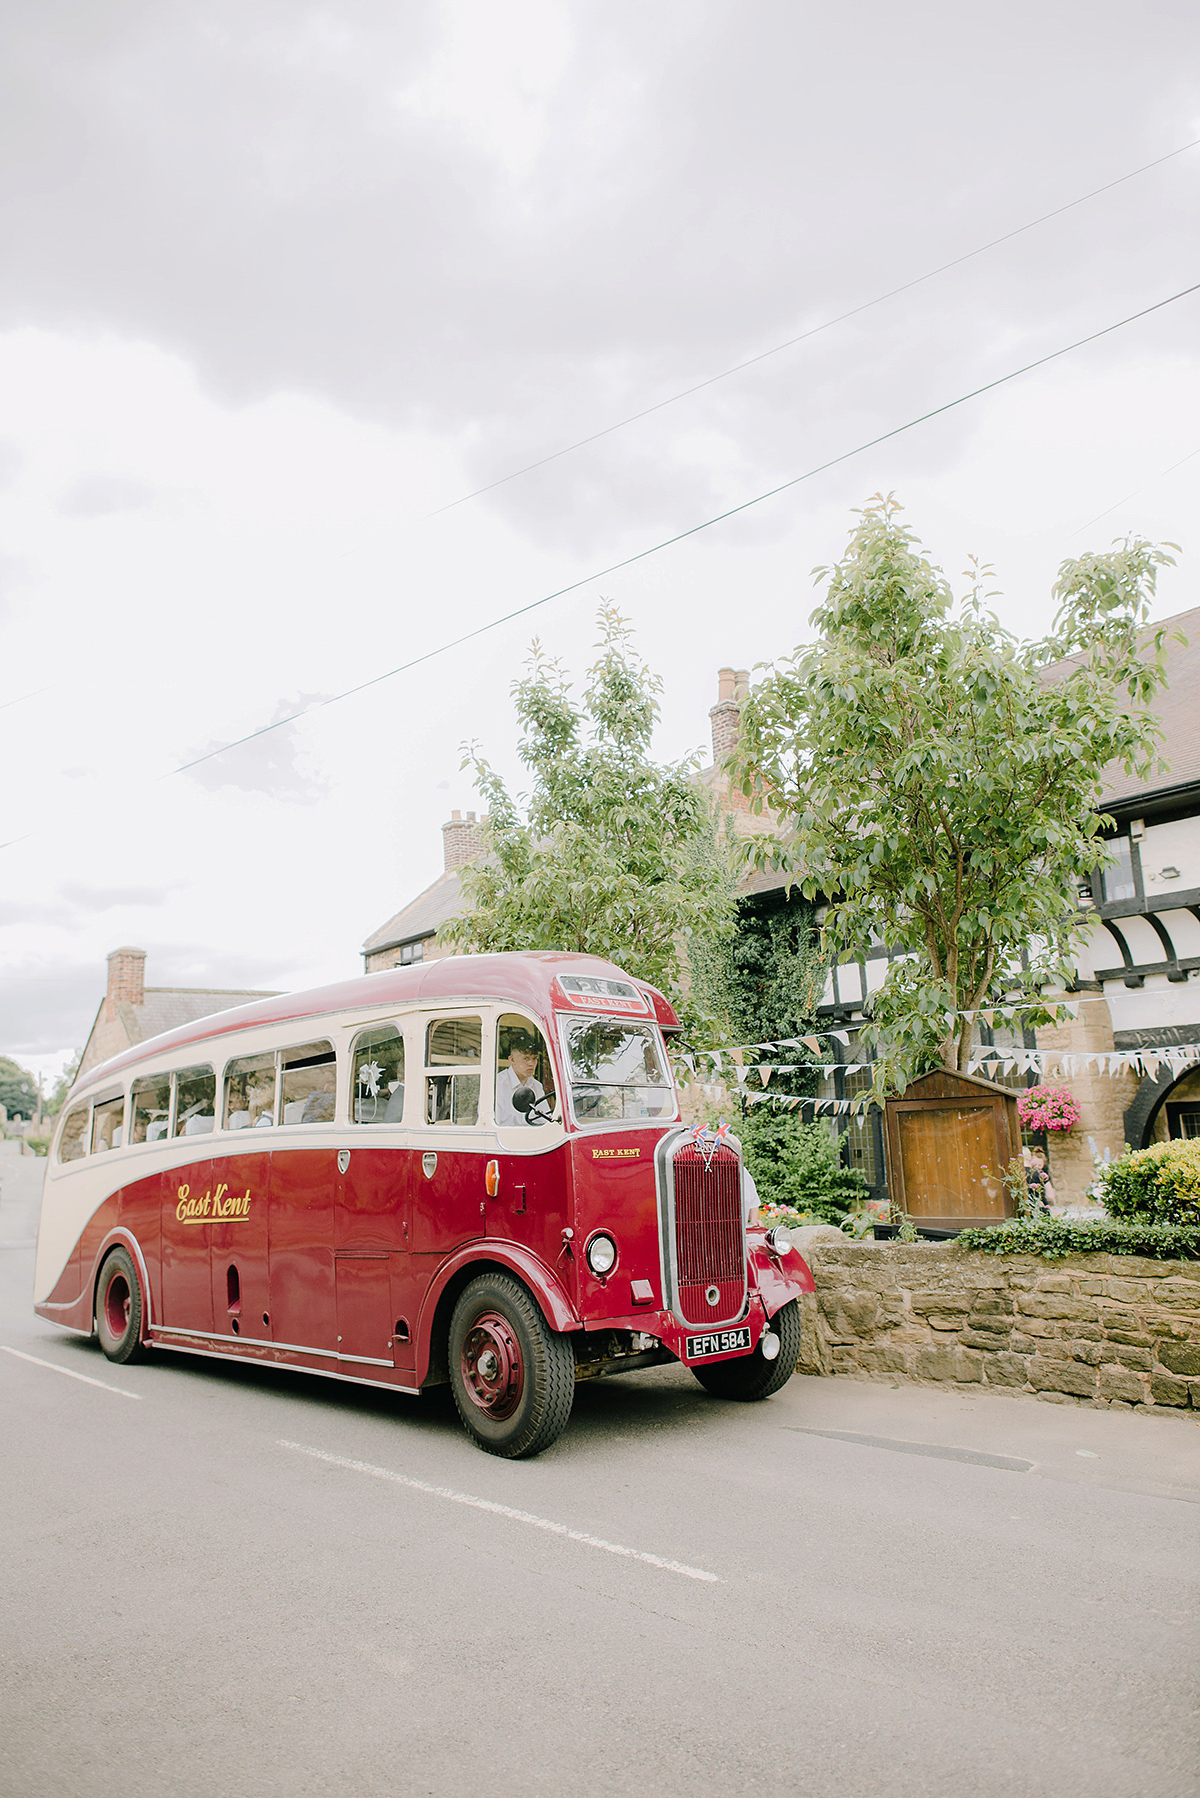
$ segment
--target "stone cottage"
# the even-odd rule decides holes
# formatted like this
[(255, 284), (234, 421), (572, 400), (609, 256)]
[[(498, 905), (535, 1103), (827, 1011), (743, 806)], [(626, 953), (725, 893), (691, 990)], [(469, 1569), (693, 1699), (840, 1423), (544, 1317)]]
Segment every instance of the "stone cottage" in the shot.
[(146, 950), (126, 946), (114, 950), (107, 956), (107, 987), (85, 1044), (79, 1070), (80, 1076), (99, 1063), (151, 1037), (213, 1013), (273, 995), (263, 990), (171, 988), (145, 986)]

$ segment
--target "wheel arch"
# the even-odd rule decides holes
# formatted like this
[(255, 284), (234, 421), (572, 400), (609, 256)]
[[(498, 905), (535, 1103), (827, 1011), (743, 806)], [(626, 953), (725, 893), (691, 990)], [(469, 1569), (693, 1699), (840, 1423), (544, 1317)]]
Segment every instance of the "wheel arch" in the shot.
[(126, 1227), (118, 1226), (110, 1230), (96, 1252), (90, 1281), (83, 1289), (90, 1291), (90, 1317), (94, 1325), (95, 1313), (100, 1279), (104, 1265), (114, 1248), (123, 1247), (130, 1253), (141, 1285), (142, 1302), (139, 1341), (144, 1342), (153, 1326), (151, 1285), (146, 1261), (137, 1238)]
[(481, 1241), (458, 1251), (441, 1266), (427, 1290), (418, 1321), (418, 1352), (417, 1383), (420, 1387), (446, 1383), (449, 1378), (446, 1351), (451, 1316), (459, 1296), (472, 1279), (488, 1271), (515, 1275), (529, 1291), (548, 1325), (562, 1334), (583, 1327), (579, 1315), (561, 1282), (535, 1255), (517, 1245)]

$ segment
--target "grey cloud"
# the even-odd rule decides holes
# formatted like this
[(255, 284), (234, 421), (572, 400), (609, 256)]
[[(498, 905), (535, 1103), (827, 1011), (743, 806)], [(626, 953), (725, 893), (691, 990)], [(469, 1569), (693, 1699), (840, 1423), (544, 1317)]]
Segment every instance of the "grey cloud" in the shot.
[[(0, 322), (98, 326), (150, 337), (193, 358), (213, 388), (242, 399), (285, 388), (321, 393), (363, 414), (467, 439), (473, 478), (480, 483), (911, 276), (1187, 139), (1200, 14), (1171, 0), (1148, 0), (1131, 31), (1124, 0), (1100, 0), (1086, 13), (1024, 1), (976, 12), (939, 0), (904, 9), (869, 0), (837, 7), (589, 1), (562, 11), (576, 39), (566, 71), (545, 100), (541, 149), (518, 171), (452, 122), (406, 112), (396, 99), (438, 53), (439, 9), (287, 0), (217, 0), (206, 6), (49, 0), (9, 10), (0, 32), (0, 213), (7, 249)], [(542, 539), (591, 550), (619, 529), (685, 524), (1190, 280), (1197, 184), (1184, 159), (941, 280), (488, 499)], [(720, 478), (672, 444), (676, 431), (717, 431), (740, 473)], [(1147, 326), (1138, 344), (1192, 347), (1194, 310)], [(933, 458), (953, 456), (966, 416), (942, 428)]]
[[(302, 748), (298, 723), (289, 723), (233, 748), (211, 755), (220, 746), (215, 740), (186, 752), (182, 764), (200, 757), (212, 757), (187, 770), (187, 776), (212, 793), (228, 786), (247, 792), (265, 794), (278, 801), (309, 804), (325, 796), (329, 783), (307, 772), (298, 761)], [(329, 696), (321, 693), (302, 693), (292, 698), (280, 699), (270, 719), (263, 720), (264, 726), (276, 723)]]
[(77, 480), (60, 499), (60, 510), (66, 515), (86, 519), (124, 513), (152, 510), (157, 502), (157, 491), (143, 482), (115, 476), (94, 475)]
[(16, 1056), (49, 1054), (67, 1044), (83, 1045), (105, 990), (104, 970), (85, 964), (65, 966), (47, 961), (26, 964), (0, 975), (0, 1052)]
[[(50, 1054), (66, 1044), (83, 1045), (105, 993), (106, 967), (103, 958), (95, 962), (64, 965), (47, 959), (29, 962), (0, 975), (0, 1053), (17, 1057)], [(280, 990), (288, 984), (287, 969), (279, 960), (257, 961), (236, 952), (223, 954), (192, 944), (159, 944), (150, 942), (146, 967), (147, 985), (240, 990)]]
[(59, 894), (76, 911), (93, 914), (102, 913), (120, 906), (156, 908), (164, 904), (173, 890), (171, 886), (144, 887), (140, 886), (100, 888), (81, 883), (73, 882), (60, 885)]

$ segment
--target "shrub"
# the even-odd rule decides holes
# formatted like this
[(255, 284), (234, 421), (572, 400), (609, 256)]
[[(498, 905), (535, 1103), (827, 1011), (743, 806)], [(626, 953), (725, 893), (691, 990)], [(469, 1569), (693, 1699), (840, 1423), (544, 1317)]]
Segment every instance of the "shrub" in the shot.
[(738, 1122), (738, 1133), (747, 1165), (765, 1208), (791, 1213), (807, 1222), (822, 1221), (837, 1225), (867, 1196), (868, 1186), (862, 1175), (842, 1164), (842, 1143), (823, 1122), (798, 1123), (795, 1112), (772, 1109), (764, 1105), (750, 1108)]
[(1200, 1142), (1177, 1140), (1124, 1154), (1099, 1170), (1091, 1191), (1112, 1218), (1141, 1220), (1161, 1224), (1200, 1225)]
[(1042, 1220), (1010, 1220), (1001, 1225), (976, 1227), (961, 1231), (956, 1239), (961, 1246), (994, 1254), (1034, 1254), (1053, 1261), (1071, 1254), (1103, 1253), (1169, 1260), (1200, 1259), (1200, 1226), (1165, 1223), (1134, 1223), (1050, 1218)]
[(1080, 1112), (1071, 1092), (1065, 1087), (1057, 1088), (1039, 1085), (1023, 1090), (1018, 1097), (1018, 1115), (1023, 1126), (1034, 1132), (1066, 1132), (1080, 1122)]

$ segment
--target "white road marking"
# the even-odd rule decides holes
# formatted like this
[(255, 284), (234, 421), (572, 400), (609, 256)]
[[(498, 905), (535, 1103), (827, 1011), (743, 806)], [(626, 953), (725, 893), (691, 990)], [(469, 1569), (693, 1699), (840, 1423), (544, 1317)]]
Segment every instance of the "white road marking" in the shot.
[(122, 1389), (54, 1363), (17, 1350), (6, 1345), (0, 1345), (3, 1351), (29, 1362), (115, 1394), (139, 1401), (143, 1395)]
[(326, 1463), (432, 1495), (485, 1512), (521, 1522), (573, 1541), (703, 1582), (722, 1583), (717, 1574), (612, 1542), (507, 1505), (418, 1480), (402, 1474), (348, 1457), (336, 1455), (296, 1442), (280, 1439), (278, 1445), (304, 1454)]

